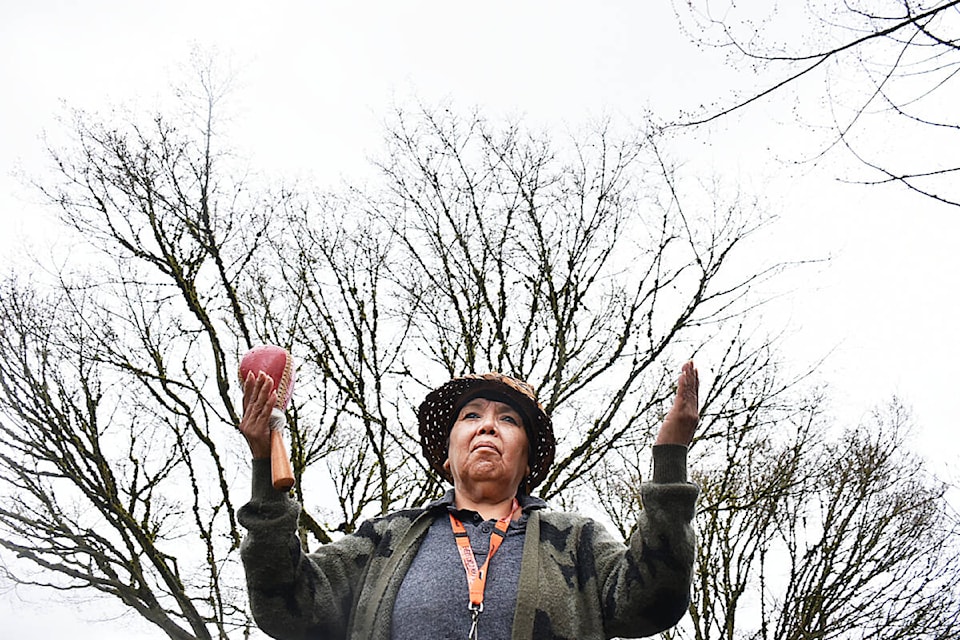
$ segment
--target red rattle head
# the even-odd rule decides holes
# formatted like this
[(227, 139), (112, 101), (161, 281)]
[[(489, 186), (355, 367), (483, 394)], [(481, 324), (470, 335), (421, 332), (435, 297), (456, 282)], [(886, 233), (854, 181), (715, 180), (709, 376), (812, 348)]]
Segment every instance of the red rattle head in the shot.
[(295, 374), (292, 357), (286, 349), (272, 345), (263, 345), (254, 348), (245, 354), (240, 363), (239, 372), (241, 384), (251, 371), (255, 376), (262, 371), (272, 378), (277, 397), (277, 407), (284, 410), (289, 403), (294, 388)]

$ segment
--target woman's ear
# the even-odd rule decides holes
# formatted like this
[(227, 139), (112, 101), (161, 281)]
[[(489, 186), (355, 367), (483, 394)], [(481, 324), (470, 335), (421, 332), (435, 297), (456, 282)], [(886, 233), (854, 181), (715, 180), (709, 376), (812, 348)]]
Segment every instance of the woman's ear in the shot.
[(450, 462), (449, 458), (447, 458), (442, 465), (442, 467), (449, 475), (450, 471)]

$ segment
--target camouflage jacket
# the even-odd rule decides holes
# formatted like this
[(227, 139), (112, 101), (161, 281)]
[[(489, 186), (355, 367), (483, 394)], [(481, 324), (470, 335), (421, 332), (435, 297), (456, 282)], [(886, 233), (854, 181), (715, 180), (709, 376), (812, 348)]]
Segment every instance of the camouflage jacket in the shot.
[[(675, 624), (688, 608), (695, 544), (692, 522), (698, 488), (686, 481), (686, 447), (663, 445), (654, 447), (654, 479), (641, 485), (643, 508), (636, 531), (626, 545), (613, 537), (602, 524), (583, 516), (544, 509), (532, 511), (527, 522), (512, 635), (513, 640), (585, 640), (653, 635)], [(365, 522), (358, 531), (308, 554), (303, 552), (296, 531), (300, 505), (270, 486), (269, 461), (254, 461), (253, 499), (240, 510), (239, 521), (249, 530), (241, 548), (252, 612), (261, 629), (279, 639), (389, 640), (393, 602), (425, 532), (439, 512), (420, 509), (401, 511)]]

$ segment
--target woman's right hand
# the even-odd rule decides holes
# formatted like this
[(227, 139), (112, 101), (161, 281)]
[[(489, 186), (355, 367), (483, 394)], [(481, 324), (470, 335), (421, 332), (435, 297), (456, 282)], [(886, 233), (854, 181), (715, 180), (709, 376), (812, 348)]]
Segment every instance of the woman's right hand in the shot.
[(277, 400), (272, 378), (262, 371), (256, 376), (250, 371), (243, 383), (243, 415), (240, 422), (239, 429), (246, 439), (254, 458), (269, 458), (271, 450), (271, 440), (270, 417)]

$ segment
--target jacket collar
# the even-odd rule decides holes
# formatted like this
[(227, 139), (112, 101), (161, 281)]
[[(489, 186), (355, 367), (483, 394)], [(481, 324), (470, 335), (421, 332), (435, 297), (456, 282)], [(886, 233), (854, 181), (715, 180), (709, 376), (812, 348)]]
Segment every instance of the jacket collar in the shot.
[[(456, 512), (455, 501), (455, 494), (454, 489), (450, 488), (442, 497), (431, 502), (426, 505), (425, 509), (429, 511), (443, 509), (449, 512)], [(527, 513), (531, 510), (546, 508), (548, 506), (545, 501), (537, 497), (527, 495), (523, 493), (518, 493), (517, 498), (522, 512)]]

